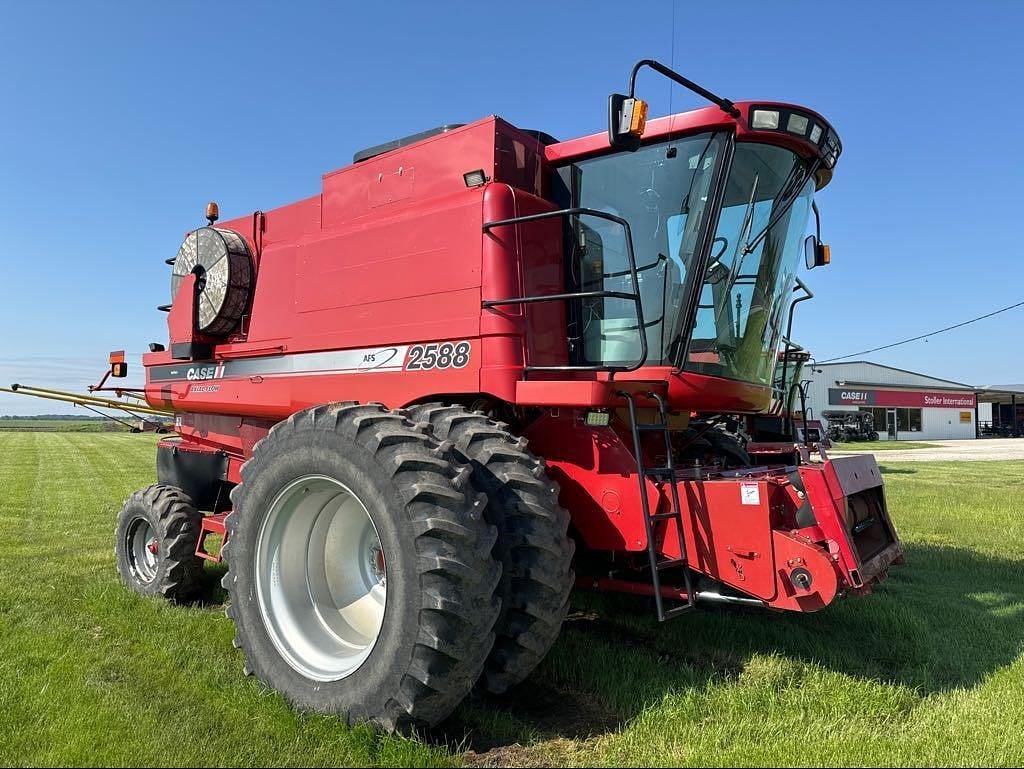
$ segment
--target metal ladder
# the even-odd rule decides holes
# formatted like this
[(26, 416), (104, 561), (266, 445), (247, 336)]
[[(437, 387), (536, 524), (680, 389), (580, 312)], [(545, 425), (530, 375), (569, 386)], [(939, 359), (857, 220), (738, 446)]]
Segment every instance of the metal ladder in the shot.
[[(658, 621), (662, 622), (692, 608), (695, 603), (694, 589), (689, 568), (678, 490), (675, 481), (676, 472), (672, 449), (668, 412), (665, 400), (660, 394), (653, 392), (646, 393), (647, 397), (657, 401), (659, 409), (659, 421), (651, 424), (638, 424), (636, 404), (632, 393), (621, 391), (617, 394), (627, 402), (639, 482), (641, 504), (647, 538), (647, 548), (649, 557), (652, 583)], [(661, 573), (664, 569), (683, 567), (687, 603), (666, 609), (661, 582)], [(680, 554), (680, 558), (659, 560), (654, 534), (655, 523), (670, 520), (675, 522)], [(665, 440), (666, 464), (660, 467), (646, 467), (642, 447), (641, 432), (659, 431)], [(648, 478), (669, 484), (670, 511), (662, 513), (651, 513), (646, 484)]]

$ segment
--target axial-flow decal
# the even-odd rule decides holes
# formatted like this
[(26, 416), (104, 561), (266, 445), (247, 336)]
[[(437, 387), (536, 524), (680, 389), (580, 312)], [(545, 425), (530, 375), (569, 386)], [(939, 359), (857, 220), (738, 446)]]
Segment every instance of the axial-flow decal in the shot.
[(471, 346), (470, 341), (465, 341), (367, 348), (338, 351), (267, 356), (219, 361), (206, 361), (155, 366), (148, 369), (149, 382), (184, 380), (193, 382), (257, 376), (268, 377), (300, 374), (319, 375), (378, 372), (419, 371), (466, 367), (470, 362)]
[(257, 357), (216, 362), (212, 361), (171, 364), (153, 367), (148, 370), (150, 382), (181, 380), (195, 381), (256, 376), (268, 377), (286, 375), (307, 374), (314, 375), (371, 372), (401, 371), (409, 348), (406, 344), (397, 346), (366, 348), (338, 351)]

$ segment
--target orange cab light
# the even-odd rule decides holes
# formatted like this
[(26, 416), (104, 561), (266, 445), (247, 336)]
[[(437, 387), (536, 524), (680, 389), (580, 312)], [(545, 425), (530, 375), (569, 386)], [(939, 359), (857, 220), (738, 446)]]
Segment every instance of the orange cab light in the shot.
[(646, 126), (648, 111), (648, 104), (644, 100), (638, 99), (633, 99), (630, 120), (629, 133), (638, 136), (642, 135)]

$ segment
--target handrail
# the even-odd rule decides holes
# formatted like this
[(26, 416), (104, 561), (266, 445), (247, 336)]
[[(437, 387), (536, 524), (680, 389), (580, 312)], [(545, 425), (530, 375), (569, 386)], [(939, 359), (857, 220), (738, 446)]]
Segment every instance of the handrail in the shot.
[[(804, 349), (790, 341), (792, 337), (792, 330), (795, 308), (798, 303), (814, 298), (814, 294), (798, 275), (792, 292), (803, 291), (804, 295), (793, 300), (790, 305), (788, 312), (788, 319), (786, 331), (783, 337), (785, 345), (785, 354), (789, 352), (791, 348)], [(782, 376), (781, 380), (784, 385), (788, 371), (788, 355), (784, 354), (782, 365)], [(787, 401), (786, 406), (787, 410), (790, 410), (791, 403), (789, 402), (791, 393), (787, 392), (785, 396)]]
[[(590, 298), (608, 298), (628, 300), (634, 303), (638, 329), (646, 328), (643, 317), (642, 301), (630, 227), (626, 219), (604, 211), (583, 207), (575, 207), (486, 222), (482, 226), (483, 232), (488, 233), (495, 228), (569, 216), (591, 216), (613, 222), (622, 227), (624, 232), (627, 258), (632, 292), (612, 291), (587, 291), (485, 300), (481, 304), (484, 309), (492, 309), (499, 306)], [(604, 365), (524, 366), (524, 371), (551, 371), (574, 372), (604, 371), (611, 373), (636, 371), (646, 363), (649, 353), (646, 333), (638, 332), (640, 343), (640, 356), (636, 362), (626, 366)]]

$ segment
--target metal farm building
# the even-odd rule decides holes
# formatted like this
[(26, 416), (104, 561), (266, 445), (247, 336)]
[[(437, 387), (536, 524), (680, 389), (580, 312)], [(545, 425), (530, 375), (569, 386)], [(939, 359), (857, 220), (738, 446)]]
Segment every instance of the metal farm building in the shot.
[(870, 411), (874, 418), (874, 427), (882, 440), (972, 439), (977, 436), (979, 391), (974, 386), (866, 361), (840, 363), (817, 364), (804, 371), (811, 380), (808, 390), (809, 404), (816, 418), (830, 410), (857, 410)]

